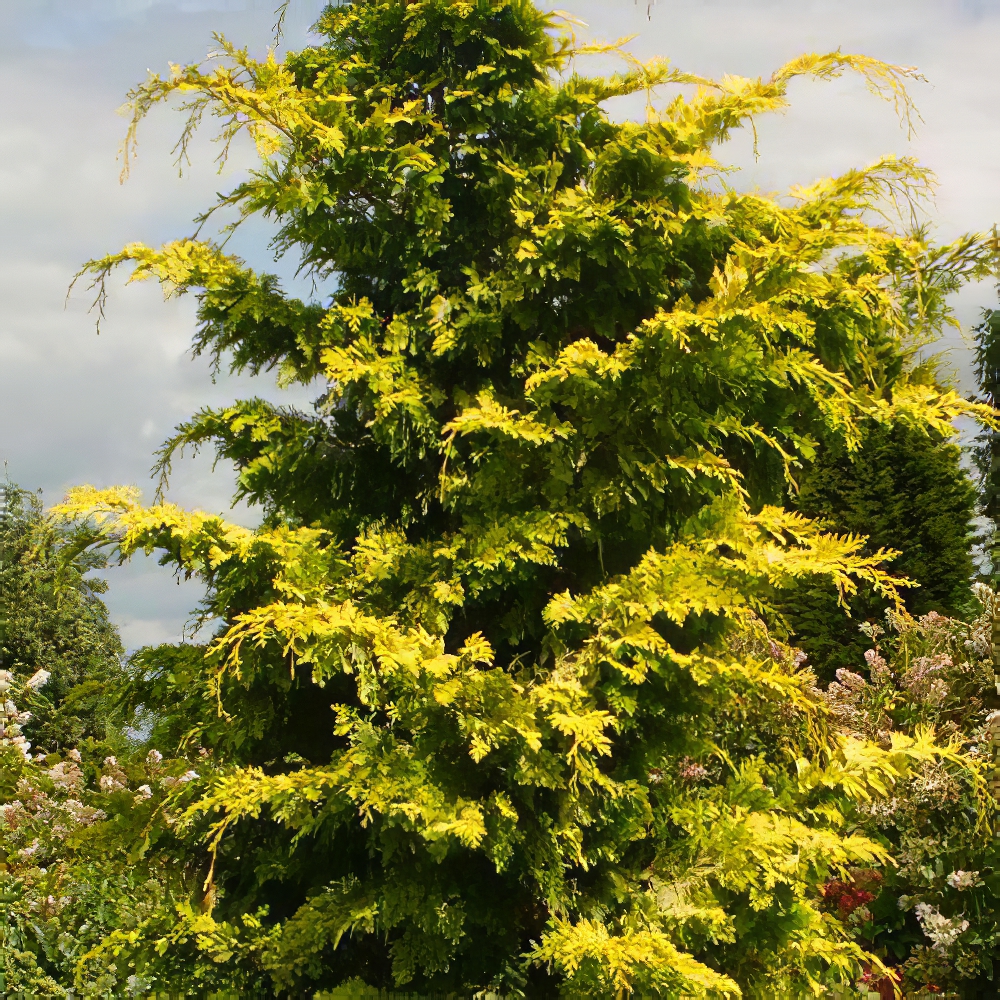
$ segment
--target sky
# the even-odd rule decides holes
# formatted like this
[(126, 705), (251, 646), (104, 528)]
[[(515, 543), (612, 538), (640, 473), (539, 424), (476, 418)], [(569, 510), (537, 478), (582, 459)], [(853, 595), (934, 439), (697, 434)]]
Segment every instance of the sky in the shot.
[[(55, 503), (72, 484), (138, 484), (151, 499), (153, 451), (194, 410), (253, 394), (303, 405), (314, 392), (278, 390), (270, 379), (213, 375), (206, 361), (190, 357), (195, 301), (189, 296), (164, 302), (157, 287), (112, 280), (106, 320), (98, 336), (85, 285), (66, 292), (81, 264), (137, 240), (152, 245), (191, 234), (193, 217), (239, 180), (253, 163), (252, 151), (240, 144), (219, 174), (207, 133), (194, 143), (191, 166), (179, 177), (171, 152), (183, 121), (177, 111), (158, 109), (141, 129), (139, 157), (127, 182), (120, 185), (118, 153), (127, 123), (116, 111), (149, 69), (166, 74), (170, 63), (199, 62), (211, 48), (213, 30), (261, 55), (273, 41), (275, 0), (0, 0), (0, 349), (0, 458), (12, 480)], [(647, 8), (646, 0), (557, 0), (557, 6), (575, 19), (578, 38), (606, 40), (635, 35), (628, 48), (638, 57), (665, 56), (682, 69), (709, 76), (764, 76), (802, 52), (842, 49), (921, 69), (927, 81), (911, 88), (924, 122), (910, 140), (891, 109), (849, 76), (833, 82), (794, 81), (790, 111), (758, 121), (758, 158), (747, 133), (722, 146), (720, 158), (741, 169), (729, 179), (737, 188), (779, 191), (871, 162), (886, 153), (914, 156), (936, 173), (939, 188), (928, 218), (941, 240), (1000, 221), (1000, 0), (659, 0)], [(128, 647), (177, 640), (200, 593), (195, 583), (179, 583), (152, 559), (109, 570), (107, 602)], [(252, 525), (254, 511), (230, 506), (233, 472), (203, 456), (177, 464), (168, 498)], [(279, 273), (292, 291), (308, 295), (308, 286), (294, 276), (294, 261), (273, 261), (266, 224), (241, 229), (229, 246), (256, 267)], [(322, 0), (290, 0), (282, 45), (305, 46)], [(955, 307), (966, 329), (997, 296), (987, 283), (962, 292)], [(957, 334), (945, 343), (959, 380), (968, 389), (969, 345)], [(611, 109), (618, 118), (642, 114), (641, 103), (625, 101)], [(592, 70), (617, 68), (604, 58)]]

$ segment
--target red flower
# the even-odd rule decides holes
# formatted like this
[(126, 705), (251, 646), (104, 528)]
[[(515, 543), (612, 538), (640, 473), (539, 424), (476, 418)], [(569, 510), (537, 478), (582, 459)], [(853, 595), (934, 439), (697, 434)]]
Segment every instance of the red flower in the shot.
[(841, 918), (846, 918), (858, 908), (876, 899), (874, 894), (851, 884), (838, 880), (833, 880), (825, 885), (822, 891), (824, 900), (836, 908)]

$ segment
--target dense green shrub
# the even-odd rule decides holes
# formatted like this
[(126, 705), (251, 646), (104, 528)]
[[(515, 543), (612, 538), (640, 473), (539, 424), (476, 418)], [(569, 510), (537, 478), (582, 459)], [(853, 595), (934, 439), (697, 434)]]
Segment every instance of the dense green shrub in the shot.
[[(828, 448), (805, 474), (795, 504), (807, 516), (825, 521), (833, 531), (867, 536), (867, 552), (890, 548), (900, 552), (890, 565), (891, 572), (918, 584), (902, 594), (909, 612), (918, 616), (933, 611), (949, 615), (966, 611), (971, 601), (973, 519), (976, 513), (976, 489), (962, 463), (958, 445), (899, 424), (893, 427), (867, 427), (862, 447), (851, 456), (842, 448)], [(782, 606), (793, 632), (793, 642), (807, 652), (816, 670), (829, 681), (838, 667), (857, 666), (867, 645), (857, 626), (869, 620), (880, 621), (890, 603), (865, 586), (849, 602), (851, 617), (846, 617), (833, 587), (810, 583), (792, 589)]]

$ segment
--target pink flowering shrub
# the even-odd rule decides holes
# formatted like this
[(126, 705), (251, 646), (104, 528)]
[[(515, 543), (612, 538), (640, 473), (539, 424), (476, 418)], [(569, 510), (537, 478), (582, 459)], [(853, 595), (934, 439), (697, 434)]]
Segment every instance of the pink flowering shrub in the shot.
[[(917, 618), (889, 611), (884, 625), (867, 623), (861, 627), (872, 643), (855, 670), (839, 669), (835, 681), (819, 692), (827, 706), (829, 723), (845, 737), (873, 740), (889, 749), (902, 734), (912, 736), (932, 726), (939, 741), (951, 742), (979, 765), (979, 776), (933, 757), (904, 771), (886, 796), (860, 803), (851, 821), (862, 831), (888, 845), (896, 863), (873, 873), (860, 872), (830, 883), (823, 895), (830, 908), (870, 950), (896, 971), (904, 996), (939, 994), (970, 996), (996, 995), (994, 964), (1000, 962), (1000, 856), (994, 832), (995, 806), (986, 784), (993, 769), (993, 749), (987, 723), (995, 696), (990, 644), (995, 601), (989, 588), (976, 585), (982, 612), (968, 623), (933, 613)], [(883, 979), (877, 987), (891, 997), (893, 984)]]
[[(200, 873), (149, 861), (135, 852), (156, 811), (163, 808), (169, 789), (198, 775), (186, 760), (167, 761), (155, 750), (131, 763), (90, 746), (57, 754), (33, 754), (20, 729), (27, 713), (19, 713), (15, 700), (28, 686), (5, 670), (1, 675), (3, 724), (0, 745), (0, 908), (0, 995), (32, 997), (123, 996), (146, 993), (147, 984), (128, 969), (105, 964), (92, 973), (86, 956), (111, 934), (135, 928), (176, 891), (185, 899)], [(77, 982), (77, 993), (66, 985)]]

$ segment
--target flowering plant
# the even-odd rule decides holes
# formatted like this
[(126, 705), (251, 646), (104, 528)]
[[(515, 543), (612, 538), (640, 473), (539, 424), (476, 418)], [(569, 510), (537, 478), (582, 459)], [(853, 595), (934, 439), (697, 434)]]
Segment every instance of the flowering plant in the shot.
[(36, 673), (25, 682), (9, 671), (0, 671), (3, 729), (0, 744), (0, 894), (0, 993), (6, 996), (71, 997), (74, 981), (84, 995), (134, 995), (147, 990), (143, 978), (110, 963), (98, 969), (87, 965), (87, 954), (115, 931), (130, 931), (178, 891), (186, 897), (197, 876), (181, 864), (166, 864), (162, 855), (146, 856), (155, 814), (162, 809), (168, 793), (196, 775), (184, 759), (166, 761), (157, 750), (125, 763), (113, 755), (100, 756), (100, 746), (94, 743), (60, 753), (33, 753), (20, 728), (30, 714), (19, 710), (13, 698), (45, 683)]
[(993, 766), (990, 693), (994, 681), (989, 638), (999, 603), (991, 589), (979, 583), (973, 587), (980, 611), (967, 622), (932, 613), (916, 618), (895, 610), (888, 613), (884, 624), (867, 623), (861, 627), (872, 644), (857, 672), (841, 669), (823, 692), (835, 725), (848, 737), (872, 739), (884, 746), (932, 725), (939, 737), (961, 748), (972, 769), (941, 759), (925, 761), (896, 782), (889, 796), (859, 804), (857, 822), (891, 852), (895, 863), (863, 875), (869, 882), (829, 883), (827, 898), (835, 901), (835, 911), (887, 964), (897, 965), (906, 992), (955, 990), (960, 995), (977, 995), (976, 990), (991, 990), (1000, 943), (1000, 857), (993, 832), (995, 808), (984, 783)]

